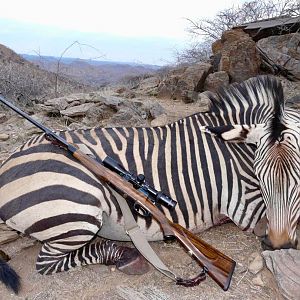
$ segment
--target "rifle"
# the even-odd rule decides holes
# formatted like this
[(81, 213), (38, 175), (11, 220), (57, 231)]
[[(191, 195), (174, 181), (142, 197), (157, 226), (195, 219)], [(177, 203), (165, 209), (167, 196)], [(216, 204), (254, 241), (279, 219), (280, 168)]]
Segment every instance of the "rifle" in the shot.
[(160, 225), (163, 233), (166, 239), (175, 238), (184, 246), (190, 255), (194, 257), (203, 269), (199, 275), (192, 279), (183, 279), (175, 277), (176, 284), (187, 286), (195, 286), (205, 279), (206, 272), (224, 291), (228, 290), (236, 263), (236, 262), (199, 238), (180, 225), (170, 221), (154, 203), (155, 202), (147, 200), (154, 197), (159, 200), (168, 207), (174, 207), (176, 203), (174, 200), (150, 187), (150, 193), (147, 185), (145, 185), (144, 180), (138, 180), (136, 187), (133, 181), (134, 176), (127, 171), (120, 165), (109, 157), (102, 162), (84, 153), (74, 145), (68, 142), (63, 138), (48, 128), (38, 122), (21, 110), (0, 96), (0, 101), (22, 116), (44, 132), (48, 140), (57, 145), (65, 149), (100, 180), (110, 186), (126, 199), (129, 198), (135, 201), (144, 211), (149, 213)]

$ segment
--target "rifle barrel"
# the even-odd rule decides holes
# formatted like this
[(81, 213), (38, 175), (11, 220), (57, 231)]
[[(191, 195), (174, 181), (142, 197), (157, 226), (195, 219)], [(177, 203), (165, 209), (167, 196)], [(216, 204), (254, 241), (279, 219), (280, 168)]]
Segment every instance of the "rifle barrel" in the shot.
[(0, 95), (0, 101), (7, 106), (20, 115), (26, 119), (34, 125), (43, 131), (46, 135), (51, 137), (56, 140), (63, 146), (69, 150), (72, 154), (78, 149), (75, 147), (53, 131), (40, 123), (17, 107), (15, 106)]
[(0, 101), (7, 106), (17, 113), (22, 116), (33, 124), (40, 129), (46, 133), (50, 132), (48, 131), (52, 132), (52, 131), (43, 125), (38, 122), (27, 114), (17, 107), (15, 106), (0, 95)]

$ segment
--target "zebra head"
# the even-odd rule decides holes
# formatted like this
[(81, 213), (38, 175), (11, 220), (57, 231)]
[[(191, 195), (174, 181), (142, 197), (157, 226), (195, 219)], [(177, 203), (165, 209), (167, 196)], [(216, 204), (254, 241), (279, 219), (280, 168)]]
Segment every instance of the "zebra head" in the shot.
[[(261, 192), (266, 208), (267, 225), (266, 234), (262, 242), (264, 248), (275, 249), (297, 247), (296, 229), (300, 214), (300, 123), (299, 112), (286, 108), (283, 99), (283, 92), (281, 84), (275, 79), (271, 77), (259, 77), (239, 85), (235, 85), (217, 96), (227, 96), (235, 98), (228, 100), (235, 105), (231, 118), (238, 121), (247, 121), (246, 124), (231, 124), (222, 116), (224, 126), (203, 126), (201, 129), (226, 141), (251, 143), (255, 145), (254, 164), (254, 171), (259, 181)], [(225, 116), (233, 111), (232, 107), (226, 111)]]

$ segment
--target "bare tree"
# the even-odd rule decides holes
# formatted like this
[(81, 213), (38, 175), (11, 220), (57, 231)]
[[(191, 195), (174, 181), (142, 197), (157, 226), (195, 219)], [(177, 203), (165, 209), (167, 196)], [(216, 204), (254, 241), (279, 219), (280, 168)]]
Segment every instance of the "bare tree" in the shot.
[[(75, 41), (72, 43), (63, 50), (60, 56), (57, 60), (55, 76), (55, 93), (57, 98), (58, 96), (58, 84), (60, 75), (61, 67), (61, 63), (64, 56), (68, 51), (70, 49), (75, 46), (77, 46), (79, 47), (81, 52), (82, 52), (82, 47), (87, 47), (92, 49), (98, 52), (100, 52), (99, 49), (96, 48), (90, 45), (81, 43), (77, 41)], [(105, 56), (103, 54), (98, 56), (90, 58), (88, 59), (97, 59)]]
[(219, 39), (224, 31), (241, 24), (274, 17), (285, 16), (295, 17), (300, 15), (300, 4), (299, 0), (253, 0), (255, 1), (245, 2), (240, 6), (234, 7), (220, 11), (213, 19), (202, 19), (195, 21), (188, 18), (189, 26), (187, 30), (192, 36), (200, 36), (206, 39), (211, 40)]
[(253, 0), (243, 3), (242, 5), (233, 7), (219, 11), (213, 19), (204, 18), (199, 20), (186, 19), (188, 22), (188, 26), (187, 31), (195, 41), (187, 48), (182, 51), (178, 51), (175, 55), (178, 62), (188, 62), (192, 63), (196, 61), (204, 61), (211, 52), (204, 50), (207, 49), (207, 45), (220, 38), (223, 32), (233, 27), (241, 24), (274, 17), (285, 16), (295, 17), (300, 16), (300, 0)]
[(32, 105), (32, 102), (38, 102), (42, 100), (48, 94), (51, 87), (51, 82), (50, 78), (46, 76), (42, 71), (34, 67), (29, 64), (21, 64), (16, 62), (8, 61), (7, 62), (1, 61), (0, 64), (1, 73), (0, 74), (0, 89), (2, 94), (15, 100), (18, 100), (19, 104), (24, 105)]
[(208, 62), (212, 53), (211, 48), (211, 43), (207, 41), (204, 42), (198, 43), (196, 42), (192, 43), (189, 47), (181, 51), (175, 50), (176, 64), (194, 63), (199, 62)]

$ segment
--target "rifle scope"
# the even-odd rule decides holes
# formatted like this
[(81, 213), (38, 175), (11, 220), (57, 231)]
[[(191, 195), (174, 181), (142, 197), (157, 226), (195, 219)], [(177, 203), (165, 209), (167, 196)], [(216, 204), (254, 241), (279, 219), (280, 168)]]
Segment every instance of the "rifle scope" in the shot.
[(162, 192), (157, 190), (150, 186), (145, 182), (145, 176), (142, 174), (135, 176), (128, 171), (119, 163), (111, 157), (107, 156), (103, 161), (103, 165), (113, 171), (117, 173), (133, 185), (135, 189), (140, 190), (148, 195), (151, 200), (155, 203), (156, 201), (169, 209), (174, 209), (177, 203), (176, 201)]

